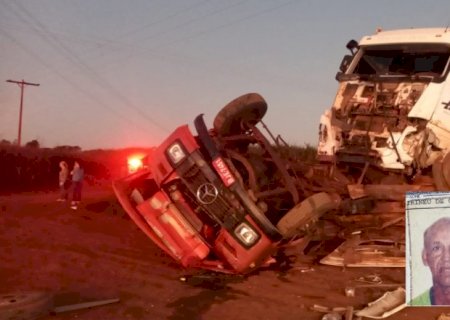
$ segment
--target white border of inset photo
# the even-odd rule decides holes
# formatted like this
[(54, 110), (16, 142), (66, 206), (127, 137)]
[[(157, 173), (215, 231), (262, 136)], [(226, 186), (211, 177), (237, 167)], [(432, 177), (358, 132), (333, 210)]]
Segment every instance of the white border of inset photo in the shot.
[(431, 288), (433, 284), (432, 277), (429, 267), (424, 264), (422, 258), (422, 253), (424, 246), (424, 234), (425, 230), (438, 220), (444, 217), (450, 218), (450, 192), (438, 192), (416, 193), (411, 192), (406, 194), (406, 276), (406, 301), (407, 305), (420, 306), (411, 301), (421, 295)]

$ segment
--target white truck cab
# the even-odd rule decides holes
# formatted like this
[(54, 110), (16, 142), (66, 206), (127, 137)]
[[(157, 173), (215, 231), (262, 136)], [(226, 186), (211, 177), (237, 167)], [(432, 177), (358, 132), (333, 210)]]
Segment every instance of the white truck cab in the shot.
[(385, 171), (392, 171), (410, 175), (429, 167), (438, 159), (444, 156), (450, 148), (450, 79), (449, 74), (450, 40), (450, 29), (442, 28), (410, 29), (386, 31), (379, 30), (373, 35), (363, 37), (358, 43), (352, 39), (347, 46), (352, 54), (344, 57), (336, 78), (339, 83), (338, 92), (330, 109), (325, 111), (320, 120), (318, 154), (319, 160), (352, 166), (369, 165)]

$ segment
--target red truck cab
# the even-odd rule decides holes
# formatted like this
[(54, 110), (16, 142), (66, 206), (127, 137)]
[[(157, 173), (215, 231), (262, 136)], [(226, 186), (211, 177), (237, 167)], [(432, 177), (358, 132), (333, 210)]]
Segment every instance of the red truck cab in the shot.
[[(274, 212), (282, 211), (281, 217), (291, 211), (277, 209), (272, 203), (291, 208), (299, 203), (299, 192), (287, 170), (287, 166), (276, 154), (269, 143), (255, 126), (265, 112), (266, 103), (258, 94), (248, 94), (233, 101), (223, 109), (227, 112), (238, 109), (238, 114), (231, 117), (218, 117), (215, 122), (220, 122), (220, 130), (208, 130), (201, 114), (194, 121), (197, 134), (193, 134), (187, 125), (180, 126), (153, 152), (148, 164), (141, 170), (115, 182), (113, 186), (118, 199), (133, 221), (162, 249), (185, 267), (197, 267), (232, 273), (247, 273), (268, 262), (283, 236), (278, 227), (283, 218), (273, 219)], [(249, 161), (243, 151), (256, 146), (262, 156), (259, 160)], [(262, 175), (267, 182), (265, 188), (256, 183)], [(236, 123), (235, 119), (245, 120), (245, 129), (243, 120)], [(278, 200), (271, 201), (274, 195)]]

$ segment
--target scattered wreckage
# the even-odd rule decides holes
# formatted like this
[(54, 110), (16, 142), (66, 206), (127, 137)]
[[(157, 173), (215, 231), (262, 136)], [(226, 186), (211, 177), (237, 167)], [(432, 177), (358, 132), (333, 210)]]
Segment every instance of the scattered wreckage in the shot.
[[(114, 182), (114, 189), (119, 200), (132, 219), (157, 245), (185, 267), (196, 267), (230, 273), (247, 273), (273, 261), (273, 256), (279, 248), (302, 241), (332, 238), (345, 231), (345, 225), (353, 227), (346, 232), (354, 231), (355, 224), (374, 226), (373, 216), (366, 215), (369, 219), (361, 219), (357, 213), (376, 212), (372, 199), (367, 197), (353, 201), (348, 196), (346, 185), (329, 178), (330, 174), (319, 174), (326, 166), (302, 163), (282, 140), (276, 138), (262, 121), (268, 105), (263, 97), (255, 93), (248, 93), (230, 102), (217, 115), (212, 129), (208, 129), (201, 114), (193, 122), (197, 134), (193, 135), (187, 125), (179, 127), (158, 147), (153, 151), (148, 163), (135, 173)], [(259, 123), (266, 130), (271, 141), (258, 128)], [(382, 224), (380, 230), (387, 226)]]
[(354, 310), (354, 307), (350, 306), (344, 307), (337, 307), (331, 308), (320, 305), (313, 305), (311, 310), (324, 313), (326, 314), (320, 319), (325, 320), (348, 320), (354, 319), (353, 315), (357, 316), (360, 320), (362, 317), (370, 319), (384, 319), (398, 312), (406, 307), (405, 300), (405, 289), (399, 286), (397, 289), (387, 292), (382, 296), (376, 300), (368, 303), (366, 307), (360, 310)]
[[(333, 167), (338, 173), (333, 176), (348, 184), (349, 198), (354, 199), (373, 198), (378, 215), (371, 209), (371, 218), (380, 217), (381, 212), (388, 219), (374, 225), (384, 229), (387, 224), (404, 226), (404, 194), (409, 191), (439, 191), (450, 190), (450, 83), (449, 73), (450, 55), (450, 33), (447, 27), (430, 29), (379, 30), (373, 35), (363, 37), (359, 42), (352, 40), (346, 46), (352, 53), (344, 57), (336, 77), (339, 84), (337, 95), (330, 109), (325, 111), (320, 120), (318, 152), (318, 160)], [(374, 253), (386, 253), (374, 262), (376, 255), (368, 254), (362, 259), (361, 243), (354, 246), (345, 244), (326, 259), (325, 263), (364, 266), (379, 266), (384, 261), (393, 266), (402, 264), (401, 258), (404, 254), (404, 239), (397, 239), (386, 248), (372, 247)], [(361, 263), (352, 261), (359, 254)], [(389, 255), (394, 247), (399, 249)], [(389, 261), (385, 260), (385, 255), (390, 256)], [(345, 262), (343, 256), (351, 257)], [(402, 212), (397, 212), (400, 204)]]
[[(276, 138), (262, 121), (267, 109), (265, 99), (256, 93), (246, 94), (230, 102), (214, 117), (213, 128), (208, 129), (201, 114), (194, 120), (195, 134), (186, 125), (178, 127), (153, 153), (146, 166), (126, 177), (114, 182), (114, 190), (121, 204), (133, 220), (157, 245), (185, 267), (196, 267), (231, 273), (247, 273), (271, 262), (275, 251), (296, 239), (324, 239), (337, 236), (349, 240), (321, 262), (333, 265), (371, 266), (404, 266), (404, 193), (410, 191), (427, 191), (450, 189), (450, 98), (449, 60), (450, 52), (450, 33), (443, 29), (412, 29), (392, 31), (379, 31), (374, 35), (365, 37), (358, 43), (351, 40), (347, 46), (353, 54), (344, 57), (338, 73), (339, 89), (332, 107), (321, 117), (317, 164), (307, 164), (296, 158), (282, 139)], [(260, 127), (265, 129), (268, 139)]]

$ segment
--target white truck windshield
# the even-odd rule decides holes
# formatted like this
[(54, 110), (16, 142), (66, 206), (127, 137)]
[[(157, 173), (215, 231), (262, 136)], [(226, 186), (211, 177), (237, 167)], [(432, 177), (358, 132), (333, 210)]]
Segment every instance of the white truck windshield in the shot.
[(450, 54), (450, 48), (445, 46), (405, 45), (397, 46), (383, 46), (362, 48), (360, 58), (352, 73), (362, 75), (386, 75), (411, 76), (415, 75), (434, 76), (439, 76), (443, 74), (447, 66)]

